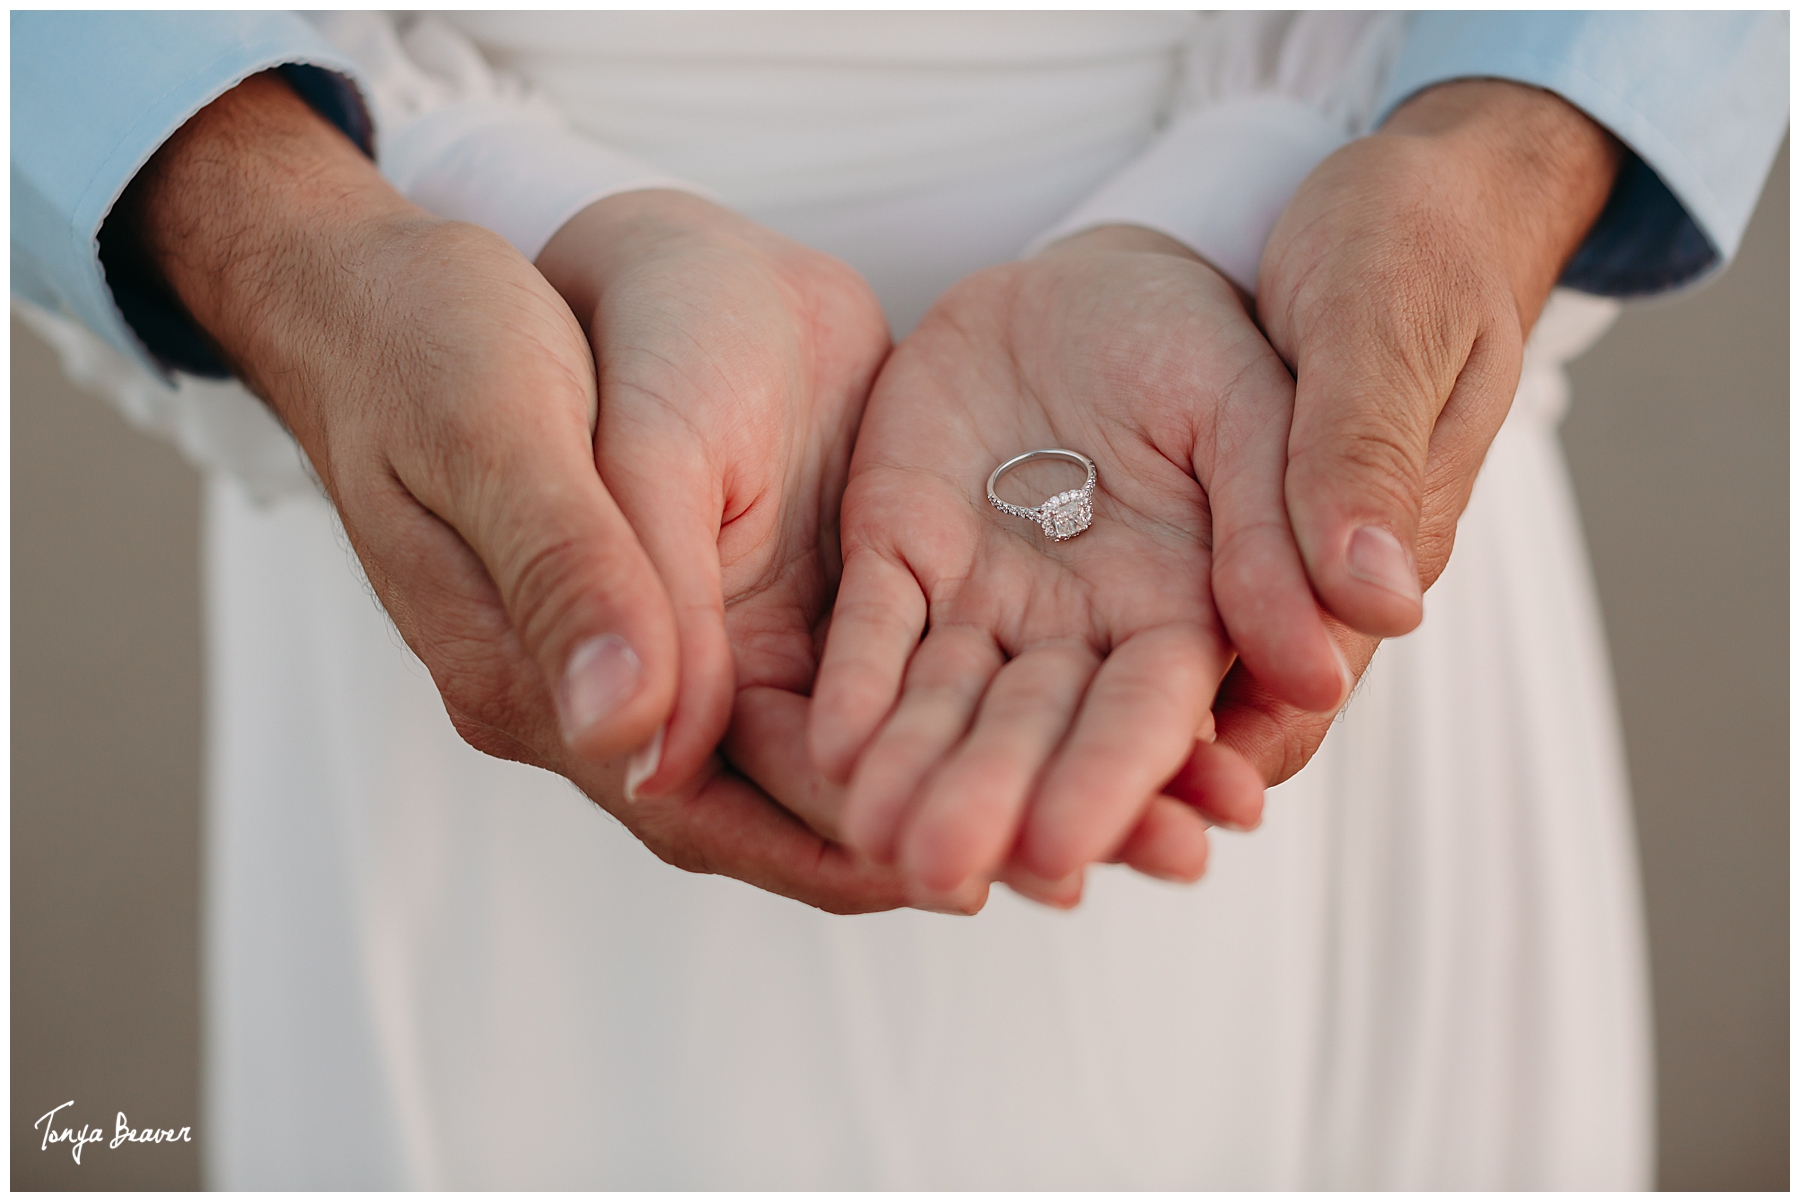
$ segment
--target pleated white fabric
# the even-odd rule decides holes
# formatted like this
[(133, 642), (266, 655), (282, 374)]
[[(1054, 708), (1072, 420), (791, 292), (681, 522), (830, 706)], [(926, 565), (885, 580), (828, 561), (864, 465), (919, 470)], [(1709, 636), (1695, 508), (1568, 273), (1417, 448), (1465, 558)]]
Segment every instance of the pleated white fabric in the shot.
[[(480, 756), (455, 738), (431, 684), (361, 583), (327, 504), (305, 488), (252, 502), (256, 459), (220, 452), (206, 498), (209, 676), (206, 1131), (210, 1184), (223, 1187), (984, 1188), (1640, 1188), (1649, 1185), (1651, 1113), (1646, 977), (1628, 802), (1600, 624), (1555, 428), (1567, 395), (1561, 365), (1605, 329), (1613, 306), (1559, 293), (1534, 334), (1518, 401), (1490, 454), (1421, 629), (1385, 646), (1312, 765), (1272, 794), (1263, 831), (1218, 837), (1209, 879), (1188, 890), (1104, 868), (1077, 913), (1053, 914), (1003, 893), (970, 921), (912, 912), (834, 918), (737, 883), (668, 869), (558, 777)], [(476, 88), (496, 62), (558, 102), (577, 128), (637, 139), (623, 147), (863, 269), (902, 332), (955, 277), (1012, 255), (1133, 162), (1179, 105), (1216, 103), (1237, 84), (1194, 77), (1220, 58), (1197, 51), (1188, 18), (1071, 14), (1004, 37), (930, 13), (869, 76), (811, 15), (698, 41), (645, 13), (455, 19), (483, 53), (461, 78)], [(1336, 114), (1375, 91), (1379, 54), (1320, 56), (1278, 22), (1235, 32), (1265, 57), (1244, 75)], [(1006, 94), (1007, 80), (1027, 91), (1098, 79), (1123, 103), (1041, 146), (983, 163), (981, 122), (1032, 117), (1031, 103), (971, 104), (964, 94)], [(925, 112), (952, 70), (965, 98), (926, 123), (889, 122), (898, 157), (854, 139), (876, 110)], [(835, 79), (860, 92), (862, 108), (826, 105)], [(930, 156), (932, 130), (951, 141), (952, 170)]]

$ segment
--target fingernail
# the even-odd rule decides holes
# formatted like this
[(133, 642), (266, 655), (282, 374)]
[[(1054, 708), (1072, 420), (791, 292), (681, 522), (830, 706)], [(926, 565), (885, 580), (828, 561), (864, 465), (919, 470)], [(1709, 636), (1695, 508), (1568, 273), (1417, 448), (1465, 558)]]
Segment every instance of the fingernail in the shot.
[(1075, 906), (1081, 900), (1085, 877), (1085, 869), (1079, 869), (1051, 885), (1049, 891), (1052, 897), (1052, 903), (1067, 908)]
[(1352, 575), (1393, 592), (1416, 603), (1421, 596), (1417, 574), (1409, 556), (1399, 541), (1391, 532), (1377, 526), (1363, 526), (1354, 533), (1349, 543), (1347, 565)]
[(616, 712), (636, 691), (642, 672), (640, 660), (627, 642), (617, 634), (606, 634), (588, 640), (577, 647), (568, 659), (561, 699), (562, 719), (565, 739), (573, 741)]
[(624, 785), (624, 794), (628, 801), (635, 802), (639, 800), (637, 789), (655, 773), (660, 765), (667, 728), (666, 722), (656, 730), (649, 742), (632, 754), (627, 763)]
[(941, 900), (934, 897), (912, 901), (909, 907), (928, 912), (958, 917), (969, 917), (978, 912), (980, 907), (951, 900)]
[(1205, 876), (1203, 867), (1199, 875), (1191, 875), (1155, 870), (1138, 870), (1144, 875), (1164, 882), (1182, 886), (1189, 886), (1197, 883)]
[(1079, 903), (1083, 891), (1085, 868), (1076, 870), (1062, 878), (1054, 880), (1030, 876), (1014, 885), (1015, 891), (1033, 901), (1060, 909), (1070, 909)]
[(1339, 667), (1342, 685), (1338, 702), (1334, 708), (1341, 709), (1348, 701), (1350, 694), (1355, 682), (1353, 674), (1341, 649), (1334, 640), (1328, 640)]
[(906, 887), (907, 905), (911, 908), (938, 914), (967, 917), (980, 911), (986, 902), (990, 886), (984, 877), (970, 881), (950, 891), (941, 891), (925, 888), (916, 880), (909, 881)]

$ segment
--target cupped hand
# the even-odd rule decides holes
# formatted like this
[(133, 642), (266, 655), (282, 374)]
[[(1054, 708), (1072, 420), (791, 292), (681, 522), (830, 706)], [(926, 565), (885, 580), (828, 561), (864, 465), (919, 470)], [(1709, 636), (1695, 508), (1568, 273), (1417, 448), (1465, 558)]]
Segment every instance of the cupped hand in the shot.
[[(1211, 700), (1238, 647), (1260, 652), (1260, 669), (1320, 709), (1336, 706), (1348, 685), (1307, 588), (1279, 503), (1293, 384), (1230, 284), (1178, 245), (1151, 232), (1113, 227), (1072, 238), (1029, 261), (981, 271), (950, 290), (893, 354), (876, 385), (858, 439), (843, 507), (844, 573), (813, 698), (809, 735), (814, 761), (828, 780), (849, 783), (840, 818), (844, 838), (875, 859), (897, 862), (915, 885), (939, 891), (1000, 874), (1042, 899), (1072, 902), (1087, 862), (1118, 857), (1156, 875), (1192, 880), (1205, 864), (1204, 809), (1214, 820), (1253, 826), (1260, 811), (1261, 783), (1243, 760), (1209, 744)], [(989, 505), (984, 484), (994, 466), (1022, 452), (1054, 446), (1083, 452), (1099, 464), (1091, 528), (1063, 543)], [(1001, 497), (1026, 506), (1082, 481), (1080, 468), (1033, 463), (1002, 480)], [(1215, 579), (1237, 598), (1251, 597), (1240, 638), (1215, 607)]]
[(773, 686), (804, 691), (816, 663), (814, 631), (827, 610), (838, 572), (837, 515), (855, 431), (868, 390), (890, 346), (885, 319), (868, 286), (847, 266), (694, 195), (653, 189), (604, 199), (564, 225), (538, 258), (538, 265), (576, 312), (594, 349), (601, 401), (595, 448), (601, 477), (633, 527), (673, 602), (680, 643), (681, 679), (671, 720), (633, 767), (633, 796), (654, 798), (699, 772), (723, 736), (739, 687)]
[[(272, 76), (257, 77), (227, 94), (186, 125), (141, 175), (123, 209), (148, 258), (234, 369), (289, 425), (331, 497), (368, 578), (403, 637), (429, 669), (458, 731), (478, 749), (566, 775), (666, 860), (692, 870), (724, 873), (831, 910), (871, 910), (905, 902), (898, 876), (830, 845), (733, 772), (700, 770), (650, 804), (624, 800), (625, 755), (649, 742), (677, 704), (682, 624), (654, 561), (609, 492), (596, 465), (595, 429), (602, 424), (593, 355), (580, 323), (545, 277), (502, 240), (479, 228), (435, 219), (396, 196), (355, 149)], [(679, 333), (686, 318), (673, 312), (663, 320)]]
[[(1405, 633), (1421, 620), (1421, 591), (1442, 571), (1478, 468), (1517, 391), (1524, 340), (1561, 271), (1598, 215), (1611, 189), (1619, 152), (1610, 135), (1552, 93), (1518, 84), (1485, 80), (1456, 82), (1422, 92), (1398, 108), (1381, 130), (1330, 155), (1303, 183), (1271, 234), (1260, 267), (1256, 309), (1272, 344), (1295, 370), (1297, 392), (1285, 492), (1291, 519), (1315, 590), (1330, 611), (1360, 632), (1379, 636)], [(1438, 492), (1433, 522), (1420, 523), (1421, 508)]]
[[(1271, 343), (1295, 370), (1297, 387), (1285, 501), (1315, 592), (1345, 625), (1330, 624), (1347, 662), (1360, 677), (1382, 636), (1405, 633), (1422, 619), (1422, 593), (1441, 574), (1482, 461), (1517, 392), (1524, 341), (1564, 266), (1598, 216), (1611, 189), (1621, 151), (1606, 131), (1552, 93), (1504, 81), (1457, 81), (1421, 92), (1398, 108), (1377, 134), (1353, 142), (1324, 161), (1302, 185), (1272, 232), (1260, 268), (1256, 308)], [(1241, 669), (1232, 670), (1216, 711), (1220, 739), (1250, 757), (1271, 784), (1284, 780), (1308, 761), (1329, 728), (1330, 717), (1300, 711)]]
[[(854, 437), (869, 388), (890, 347), (885, 318), (868, 285), (849, 267), (699, 197), (651, 189), (603, 199), (562, 227), (536, 262), (578, 315), (594, 351), (601, 402), (594, 448), (602, 479), (631, 524), (670, 596), (679, 631), (681, 678), (671, 717), (627, 768), (624, 805), (637, 822), (687, 807), (703, 783), (743, 771), (812, 822), (821, 862), (854, 864), (888, 886), (898, 877), (836, 846), (828, 808), (813, 802), (804, 741), (805, 700), (818, 662), (818, 637), (839, 576), (838, 514)], [(949, 891), (911, 891), (912, 903), (955, 913), (978, 909), (985, 897), (985, 881)], [(731, 765), (715, 753), (735, 710), (739, 715)]]

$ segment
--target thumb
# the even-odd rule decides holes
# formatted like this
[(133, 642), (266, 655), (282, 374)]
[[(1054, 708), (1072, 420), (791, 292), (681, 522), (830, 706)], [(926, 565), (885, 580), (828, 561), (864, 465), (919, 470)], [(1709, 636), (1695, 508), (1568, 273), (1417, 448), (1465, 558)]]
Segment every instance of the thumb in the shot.
[(567, 431), (524, 421), (485, 429), (476, 472), (458, 471), (466, 486), (419, 498), (458, 531), (486, 567), (522, 647), (537, 665), (552, 694), (565, 746), (579, 757), (599, 761), (638, 749), (650, 741), (674, 705), (678, 660), (675, 626), (667, 594), (633, 531), (599, 477), (585, 424), (574, 414)]
[[(1404, 320), (1376, 320), (1301, 345), (1285, 489), (1289, 516), (1315, 591), (1331, 614), (1365, 635), (1390, 636), (1412, 631), (1423, 617), (1421, 570), (1417, 550), (1428, 465), (1438, 475), (1448, 455), (1459, 474), (1471, 477), (1510, 400), (1507, 372), (1517, 381), (1517, 348), (1491, 332), (1465, 334), (1447, 322), (1429, 329)], [(1440, 431), (1440, 418), (1455, 418)]]

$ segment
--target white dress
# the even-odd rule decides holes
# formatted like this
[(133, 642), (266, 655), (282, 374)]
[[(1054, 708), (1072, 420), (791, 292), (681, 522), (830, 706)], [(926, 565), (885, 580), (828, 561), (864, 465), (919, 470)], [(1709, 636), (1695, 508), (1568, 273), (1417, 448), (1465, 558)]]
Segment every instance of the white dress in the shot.
[[(268, 419), (234, 386), (190, 382), (170, 394), (46, 319), (72, 369), (211, 468), (206, 514), (209, 729), (206, 866), (206, 1154), (213, 1187), (988, 1188), (1646, 1188), (1651, 1182), (1651, 1084), (1645, 964), (1628, 800), (1597, 607), (1555, 431), (1567, 394), (1561, 366), (1606, 328), (1610, 304), (1558, 293), (1532, 337), (1518, 403), (1495, 442), (1420, 630), (1386, 644), (1311, 766), (1270, 794), (1266, 827), (1251, 836), (1218, 834), (1208, 879), (1188, 889), (1102, 868), (1078, 912), (1051, 913), (1000, 890), (974, 920), (910, 912), (835, 918), (736, 882), (669, 869), (559, 777), (479, 755), (455, 737), (430, 681), (362, 584), (332, 515)], [(1310, 106), (1347, 136), (1368, 120), (1396, 19), (1155, 14), (563, 14), (456, 16), (415, 29), (404, 47), (360, 17), (325, 26), (365, 56), (388, 131), (466, 102), (567, 117), (575, 132), (634, 156), (864, 270), (902, 334), (944, 286), (1061, 228), (1108, 211), (1105, 189), (1168, 127), (1250, 92)], [(427, 204), (432, 186), (415, 145), (397, 171)]]

